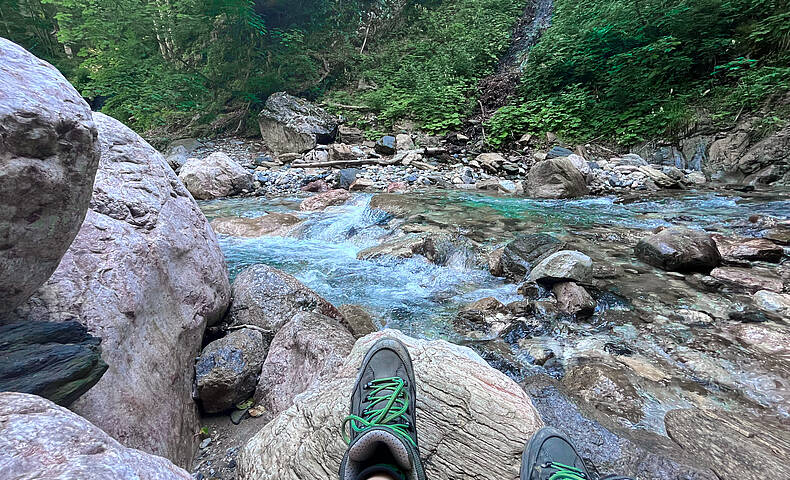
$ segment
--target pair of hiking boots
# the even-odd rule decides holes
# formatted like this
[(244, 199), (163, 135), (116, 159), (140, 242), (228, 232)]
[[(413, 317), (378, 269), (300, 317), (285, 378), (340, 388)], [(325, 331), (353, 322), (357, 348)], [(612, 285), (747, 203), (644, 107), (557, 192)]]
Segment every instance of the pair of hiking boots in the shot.
[[(398, 480), (426, 480), (419, 454), (416, 427), (416, 388), (413, 367), (407, 348), (397, 340), (386, 338), (377, 342), (368, 352), (363, 361), (352, 395), (350, 413), (343, 425), (343, 436), (349, 446), (340, 465), (340, 480), (366, 480), (376, 475), (388, 476)], [(570, 441), (558, 430), (545, 426), (535, 434), (526, 447), (522, 459), (520, 480), (593, 480), (583, 461)], [(609, 476), (599, 480), (631, 480), (626, 477)]]

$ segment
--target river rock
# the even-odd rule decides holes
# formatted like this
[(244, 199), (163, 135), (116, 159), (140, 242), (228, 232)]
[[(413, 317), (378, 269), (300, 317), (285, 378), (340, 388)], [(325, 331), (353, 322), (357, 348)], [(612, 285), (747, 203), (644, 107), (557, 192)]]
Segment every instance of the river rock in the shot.
[(280, 328), (289, 321), (298, 313), (305, 311), (319, 313), (343, 322), (342, 314), (331, 304), (289, 274), (263, 264), (256, 264), (245, 269), (236, 276), (232, 286), (233, 301), (227, 316), (233, 326), (252, 325), (261, 329), (264, 336), (264, 350), (268, 351), (271, 340)]
[(410, 134), (396, 134), (396, 146), (398, 151), (407, 151), (415, 149), (415, 144)]
[(204, 410), (209, 413), (221, 412), (230, 409), (236, 404), (249, 398), (255, 390), (256, 384), (265, 359), (264, 340), (261, 332), (248, 328), (230, 331), (227, 336), (209, 343), (203, 350), (195, 365), (195, 374), (196, 390)]
[(591, 280), (592, 276), (592, 260), (586, 255), (577, 251), (565, 250), (561, 250), (546, 257), (536, 266), (531, 271), (528, 278), (532, 281), (543, 283), (555, 283), (565, 281), (569, 281), (585, 283)]
[(272, 341), (263, 367), (255, 394), (255, 400), (273, 414), (278, 414), (291, 406), (295, 396), (316, 385), (321, 377), (333, 374), (344, 362), (354, 344), (354, 338), (347, 328), (335, 320), (326, 316), (310, 312), (302, 312), (297, 314), (279, 330)]
[(548, 159), (559, 158), (564, 157), (568, 157), (574, 153), (570, 149), (558, 146), (554, 146), (547, 152), (546, 157)]
[(396, 138), (388, 135), (389, 136), (384, 136), (376, 142), (374, 149), (377, 154), (388, 156), (393, 155), (397, 152), (396, 145)]
[(753, 295), (753, 300), (757, 308), (765, 312), (776, 314), (780, 316), (786, 316), (790, 317), (790, 294), (784, 294), (766, 290), (760, 290)]
[(562, 381), (568, 391), (583, 402), (606, 414), (622, 418), (633, 424), (638, 423), (644, 415), (644, 400), (639, 394), (623, 370), (602, 364), (592, 363), (573, 367), (567, 372)]
[(763, 261), (775, 263), (779, 263), (784, 255), (784, 251), (782, 247), (769, 240), (760, 238), (728, 237), (723, 235), (715, 234), (712, 237), (716, 244), (717, 248), (721, 255), (723, 261), (733, 263), (742, 263), (745, 261)]
[(330, 144), (336, 139), (338, 128), (338, 119), (321, 108), (303, 99), (298, 98), (279, 91), (268, 98), (258, 118), (261, 134), (266, 146), (278, 155), (288, 153), (302, 153), (313, 149), (318, 144)]
[(622, 427), (609, 416), (585, 402), (573, 403), (568, 393), (553, 379), (540, 375), (529, 378), (524, 386), (544, 422), (560, 430), (568, 436), (587, 463), (595, 466), (601, 474), (612, 474), (625, 475), (642, 480), (662, 480), (673, 479), (696, 480), (717, 480), (716, 475), (699, 462), (697, 458), (684, 452), (679, 446), (662, 435)]
[(364, 191), (370, 189), (376, 185), (374, 181), (368, 178), (357, 178), (349, 187), (349, 191)]
[(360, 170), (356, 168), (347, 168), (341, 169), (338, 173), (338, 183), (340, 188), (348, 190), (353, 183), (357, 178), (360, 172)]
[(644, 174), (658, 186), (664, 188), (672, 188), (678, 186), (678, 181), (670, 177), (664, 173), (650, 166), (642, 166), (637, 170)]
[(39, 395), (63, 406), (68, 406), (97, 383), (108, 367), (101, 357), (100, 339), (89, 334), (86, 328), (77, 322), (56, 323), (52, 322), (23, 321), (0, 326), (0, 391), (11, 391)]
[(54, 271), (78, 232), (87, 212), (99, 156), (97, 133), (89, 106), (57, 69), (6, 39), (0, 37), (0, 157), (2, 161), (0, 172), (0, 313), (11, 311), (26, 300)]
[(407, 236), (390, 240), (378, 245), (361, 250), (357, 255), (357, 259), (362, 260), (375, 260), (381, 258), (410, 258), (414, 256), (415, 249), (421, 248), (425, 239), (420, 236)]
[(719, 265), (721, 259), (720, 254), (712, 237), (705, 232), (681, 227), (672, 227), (651, 235), (640, 240), (635, 249), (636, 256), (641, 260), (649, 264), (668, 271), (691, 272), (701, 272), (706, 273)]
[(183, 182), (187, 189), (196, 199), (207, 200), (235, 195), (252, 190), (253, 174), (221, 152), (216, 152), (203, 159), (189, 159), (182, 167), (179, 174), (179, 179)]
[(525, 189), (529, 196), (537, 198), (545, 198), (554, 199), (579, 197), (589, 193), (584, 177), (567, 157), (554, 158), (538, 162), (530, 169), (526, 182)]
[(588, 315), (593, 313), (597, 305), (597, 303), (583, 287), (573, 282), (561, 282), (556, 284), (551, 288), (557, 300), (557, 306), (560, 312), (572, 315)]
[(786, 462), (790, 455), (790, 443), (786, 420), (765, 415), (758, 416), (742, 412), (732, 413), (721, 410), (679, 409), (669, 411), (664, 418), (667, 434), (687, 451), (709, 465), (721, 480), (763, 480), (767, 478), (790, 478), (790, 465)]
[(66, 409), (38, 396), (19, 393), (0, 392), (0, 423), (2, 430), (0, 437), (0, 476), (5, 479), (81, 479), (104, 480), (131, 479), (187, 480), (193, 479), (190, 475), (164, 458), (125, 447), (93, 424)]
[(237, 237), (250, 238), (254, 238), (266, 236), (285, 236), (293, 230), (294, 226), (301, 222), (300, 218), (293, 215), (280, 213), (270, 213), (263, 216), (251, 218), (245, 217), (226, 217), (216, 218), (211, 221), (211, 226), (216, 233)]
[(329, 188), (325, 180), (320, 179), (309, 182), (300, 189), (305, 192), (317, 193), (321, 193), (325, 192), (329, 190)]
[(379, 330), (379, 327), (376, 323), (371, 315), (361, 306), (357, 305), (348, 304), (337, 307), (349, 326), (351, 332), (356, 338), (360, 338), (366, 335)]
[(486, 264), (486, 260), (480, 251), (479, 246), (473, 241), (462, 235), (454, 233), (451, 234), (443, 233), (425, 235), (421, 241), (412, 247), (412, 252), (423, 256), (429, 261), (437, 265), (459, 268), (470, 268), (481, 267)]
[(199, 352), (205, 327), (221, 319), (229, 303), (230, 293), (224, 256), (204, 215), (162, 156), (134, 132), (116, 120), (100, 113), (94, 113), (102, 152), (90, 209), (79, 233), (52, 276), (17, 313), (28, 320), (53, 321), (77, 320), (102, 339), (103, 357), (110, 367), (98, 384), (76, 401), (71, 409), (126, 445), (166, 457), (180, 465), (189, 465), (196, 445), (195, 433), (199, 428), (197, 409), (192, 397), (195, 358)]
[(341, 189), (334, 189), (304, 199), (300, 205), (300, 210), (305, 211), (320, 211), (325, 209), (330, 206), (334, 206), (341, 205), (351, 198), (351, 194), (347, 190)]
[(502, 166), (507, 160), (500, 154), (496, 153), (482, 153), (475, 158), (475, 161), (484, 169), (490, 173), (496, 173)]
[(441, 341), (429, 341), (410, 338), (397, 331), (384, 330), (358, 340), (349, 356), (333, 378), (324, 378), (319, 388), (311, 388), (295, 399), (295, 404), (278, 416), (249, 441), (239, 455), (239, 480), (298, 479), (335, 479), (345, 448), (338, 430), (349, 410), (350, 394), (364, 355), (375, 342), (384, 337), (393, 337), (405, 343), (409, 349), (414, 363), (417, 383), (417, 428), (419, 432), (421, 457), (425, 459), (426, 477), (453, 480), (473, 478), (517, 478), (524, 444), (542, 424), (524, 391), (505, 375), (495, 370), (470, 349)]
[(726, 285), (736, 290), (751, 293), (755, 293), (761, 290), (767, 290), (781, 293), (783, 288), (782, 278), (766, 269), (754, 268), (726, 267), (720, 267), (711, 271), (710, 276), (722, 282)]
[(350, 146), (342, 143), (336, 143), (329, 146), (329, 161), (347, 161), (355, 159), (356, 157)]
[(500, 262), (501, 266), (494, 265), (492, 274), (501, 270), (501, 275), (515, 281), (521, 281), (531, 272), (533, 267), (550, 255), (564, 248), (564, 242), (549, 234), (540, 233), (538, 234), (520, 234), (512, 241), (506, 245), (502, 251)]
[(364, 132), (358, 128), (352, 127), (345, 125), (341, 125), (338, 130), (339, 140), (346, 144), (353, 145), (357, 145), (361, 144), (365, 141)]

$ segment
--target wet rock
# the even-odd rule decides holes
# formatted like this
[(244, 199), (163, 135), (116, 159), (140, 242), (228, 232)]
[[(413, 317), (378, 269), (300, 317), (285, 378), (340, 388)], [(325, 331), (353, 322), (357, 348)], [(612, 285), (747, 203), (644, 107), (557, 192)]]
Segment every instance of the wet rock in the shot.
[(699, 186), (707, 184), (707, 178), (703, 172), (696, 171), (688, 174), (683, 179), (685, 183)]
[(192, 476), (163, 458), (125, 447), (93, 424), (64, 408), (37, 396), (19, 393), (0, 392), (0, 416), (3, 432), (0, 438), (0, 461), (4, 479), (39, 478), (114, 480), (121, 478), (129, 478), (173, 480), (191, 480)]
[(502, 258), (504, 252), (504, 248), (499, 248), (494, 250), (488, 254), (488, 263), (489, 271), (493, 276), (502, 277), (504, 276), (504, 269), (503, 265)]
[(762, 311), (781, 316), (786, 316), (790, 317), (790, 294), (783, 294), (771, 291), (761, 290), (756, 292), (752, 298), (756, 306)]
[(763, 261), (775, 263), (779, 263), (784, 255), (783, 248), (769, 240), (758, 238), (747, 238), (727, 237), (716, 234), (711, 236), (716, 244), (717, 248), (721, 255), (723, 261), (737, 264), (746, 261)]
[(216, 218), (210, 223), (215, 232), (220, 234), (238, 237), (250, 238), (254, 238), (266, 236), (285, 236), (292, 230), (294, 226), (301, 222), (301, 219), (293, 215), (278, 213), (270, 213), (260, 217), (249, 218), (247, 217), (226, 217)]
[(783, 288), (783, 283), (780, 277), (765, 269), (755, 268), (725, 267), (720, 267), (711, 271), (711, 277), (718, 280), (727, 286), (737, 291), (742, 291), (750, 293), (755, 293), (761, 290), (767, 290), (781, 293)]
[(529, 274), (534, 266), (550, 255), (562, 249), (565, 244), (552, 235), (540, 233), (541, 234), (521, 234), (505, 246), (502, 252), (500, 261), (502, 274), (496, 276), (504, 276), (515, 281), (519, 281)]
[(338, 119), (321, 108), (305, 100), (291, 96), (283, 92), (270, 95), (258, 117), (261, 134), (267, 146), (276, 154), (291, 153), (302, 153), (313, 149), (318, 144), (328, 144), (334, 141), (338, 128)]
[(719, 264), (721, 259), (720, 254), (712, 237), (704, 232), (681, 227), (672, 227), (647, 237), (640, 240), (635, 249), (636, 256), (641, 260), (649, 264), (664, 270), (683, 272), (709, 272)]
[(323, 210), (330, 206), (334, 206), (341, 205), (351, 198), (351, 194), (347, 190), (341, 189), (334, 189), (304, 199), (300, 205), (300, 210), (305, 211), (318, 211)]
[(379, 327), (372, 317), (362, 306), (356, 305), (342, 305), (338, 307), (338, 309), (345, 319), (350, 328), (351, 333), (357, 338), (359, 338), (379, 330)]
[(187, 161), (182, 167), (179, 174), (179, 179), (183, 182), (187, 189), (196, 199), (205, 200), (237, 195), (252, 190), (253, 175), (248, 171), (225, 154), (220, 152), (216, 152), (203, 159), (194, 158)]
[[(417, 428), (420, 433), (420, 448), (428, 477), (458, 480), (473, 477), (500, 478), (517, 478), (524, 443), (541, 426), (541, 422), (523, 391), (506, 376), (490, 367), (476, 354), (469, 349), (441, 341), (430, 341), (412, 339), (395, 330), (385, 330), (360, 339), (347, 359), (333, 378), (323, 381), (320, 388), (311, 388), (295, 399), (295, 405), (283, 412), (250, 440), (239, 456), (239, 480), (293, 478), (334, 479), (346, 446), (338, 440), (338, 427), (348, 413), (349, 398), (363, 357), (374, 342), (383, 337), (394, 337), (408, 345), (414, 363), (417, 383)], [(443, 388), (430, 388), (439, 384)]]
[(340, 125), (338, 130), (339, 140), (346, 144), (353, 145), (357, 145), (362, 144), (365, 140), (363, 131), (357, 128), (344, 125)]
[(100, 381), (72, 405), (71, 409), (126, 445), (169, 458), (181, 466), (189, 463), (197, 443), (194, 433), (199, 429), (197, 410), (192, 397), (195, 358), (200, 350), (204, 329), (222, 318), (230, 299), (226, 264), (214, 234), (198, 206), (160, 154), (135, 133), (113, 118), (96, 112), (92, 115), (98, 128), (101, 153), (90, 209), (79, 233), (52, 276), (17, 313), (29, 320), (77, 320), (93, 332), (101, 332), (103, 357), (110, 367)]
[(364, 191), (370, 189), (376, 185), (374, 181), (368, 178), (357, 178), (349, 187), (349, 191)]
[(758, 416), (742, 412), (734, 413), (711, 409), (680, 409), (669, 411), (664, 418), (668, 435), (691, 455), (695, 455), (702, 461), (708, 464), (721, 480), (762, 480), (766, 478), (790, 478), (790, 467), (786, 461), (790, 456), (790, 441), (788, 441), (786, 420), (763, 415)]
[(348, 190), (355, 180), (360, 172), (360, 170), (356, 168), (347, 168), (341, 169), (338, 173), (338, 184), (340, 188)]
[(535, 164), (529, 172), (525, 187), (527, 193), (530, 197), (555, 199), (579, 197), (589, 193), (584, 177), (567, 157), (562, 157), (542, 161)]
[(571, 368), (562, 381), (568, 391), (585, 403), (606, 414), (622, 418), (633, 424), (638, 423), (644, 415), (644, 401), (629, 380), (623, 370), (601, 364), (587, 364)]
[(319, 313), (333, 318), (339, 321), (343, 319), (341, 313), (332, 305), (292, 276), (274, 268), (261, 264), (256, 264), (240, 272), (235, 279), (232, 286), (233, 301), (227, 315), (232, 325), (252, 325), (260, 328), (264, 338), (264, 349), (268, 351), (269, 343), (280, 328), (298, 313), (305, 311)]
[(414, 254), (414, 249), (422, 245), (423, 241), (423, 237), (413, 236), (407, 236), (382, 243), (382, 244), (364, 249), (357, 254), (358, 260), (372, 260), (389, 257), (398, 258), (411, 258)]
[(101, 357), (100, 339), (89, 334), (86, 328), (77, 322), (56, 323), (52, 322), (25, 321), (0, 326), (0, 391), (9, 391), (27, 393), (37, 395), (67, 407), (97, 383), (108, 367)]
[(387, 185), (386, 192), (389, 193), (404, 193), (408, 191), (408, 185), (404, 182), (392, 182)]
[(310, 312), (301, 312), (296, 315), (278, 331), (271, 343), (260, 377), (254, 399), (271, 413), (278, 414), (291, 406), (295, 396), (316, 385), (322, 377), (333, 374), (343, 363), (354, 345), (354, 338), (347, 328), (332, 318)]
[(507, 312), (507, 307), (494, 297), (487, 297), (464, 306), (459, 312), (454, 321), (454, 325), (457, 331), (465, 335), (486, 334), (490, 334), (497, 335), (509, 325), (511, 319), (503, 313)]
[(8, 40), (0, 38), (0, 84), (3, 92), (0, 104), (0, 156), (2, 163), (0, 170), (0, 313), (11, 311), (30, 297), (53, 273), (78, 232), (90, 203), (92, 186), (99, 159), (99, 151), (96, 128), (88, 105), (57, 69)]
[(638, 171), (644, 174), (658, 186), (664, 188), (672, 188), (678, 186), (678, 181), (672, 178), (660, 171), (652, 167), (648, 166), (639, 167)]
[(384, 136), (376, 142), (374, 149), (377, 154), (388, 156), (396, 154), (396, 138), (392, 136)]
[(195, 378), (198, 397), (205, 411), (209, 413), (221, 412), (230, 409), (237, 403), (250, 397), (254, 390), (265, 358), (264, 341), (261, 332), (247, 328), (230, 331), (227, 336), (209, 343), (203, 350), (195, 365)]
[(462, 308), (463, 311), (478, 311), (488, 313), (494, 313), (502, 311), (505, 309), (505, 306), (497, 299), (493, 297), (486, 297), (467, 305)]
[(574, 153), (571, 150), (563, 147), (558, 146), (554, 146), (547, 152), (546, 157), (548, 159), (568, 157)]
[(774, 356), (780, 356), (790, 354), (790, 333), (784, 328), (774, 323), (763, 323), (759, 324), (751, 323), (745, 323), (731, 327), (734, 336), (743, 344), (751, 347), (762, 353)]
[(398, 151), (404, 151), (413, 150), (415, 147), (414, 141), (412, 139), (411, 135), (407, 134), (397, 134), (396, 137), (396, 145)]
[(558, 429), (567, 434), (587, 464), (594, 466), (598, 473), (625, 475), (644, 480), (686, 479), (691, 480), (714, 480), (718, 478), (694, 457), (686, 453), (676, 444), (663, 436), (644, 431), (623, 428), (608, 417), (585, 403), (574, 404), (556, 382), (545, 376), (536, 376), (527, 380), (525, 388), (545, 423)]
[(382, 210), (396, 217), (402, 217), (407, 215), (414, 210), (419, 207), (419, 200), (414, 196), (398, 194), (377, 194), (372, 197), (370, 201), (370, 208), (375, 209)]
[(586, 255), (578, 251), (562, 250), (552, 254), (545, 258), (533, 268), (529, 275), (529, 280), (541, 283), (548, 283), (552, 284), (557, 282), (570, 281), (581, 283), (585, 283), (591, 280), (592, 276), (592, 260)]
[(412, 253), (422, 255), (429, 261), (437, 265), (454, 267), (467, 268), (481, 267), (486, 264), (486, 260), (481, 253), (478, 245), (471, 240), (464, 236), (459, 234), (430, 234), (424, 237), (421, 242), (412, 247)]
[(593, 313), (597, 305), (596, 302), (583, 287), (573, 282), (561, 282), (556, 284), (551, 288), (557, 300), (557, 306), (560, 312), (572, 315), (589, 315)]
[(320, 180), (315, 180), (308, 183), (300, 189), (305, 192), (317, 193), (321, 193), (325, 192), (329, 190), (329, 188), (325, 180), (319, 179)]

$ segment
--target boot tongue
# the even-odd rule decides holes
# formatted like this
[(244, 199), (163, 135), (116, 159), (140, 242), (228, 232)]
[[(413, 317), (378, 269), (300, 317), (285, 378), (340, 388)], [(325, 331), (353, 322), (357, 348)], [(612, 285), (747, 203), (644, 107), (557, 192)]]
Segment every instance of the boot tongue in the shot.
[(349, 459), (360, 463), (369, 461), (371, 456), (375, 453), (377, 447), (381, 445), (385, 446), (389, 451), (394, 461), (395, 465), (405, 471), (411, 471), (412, 467), (412, 462), (404, 442), (395, 435), (383, 429), (373, 429), (365, 433), (353, 443), (348, 452)]

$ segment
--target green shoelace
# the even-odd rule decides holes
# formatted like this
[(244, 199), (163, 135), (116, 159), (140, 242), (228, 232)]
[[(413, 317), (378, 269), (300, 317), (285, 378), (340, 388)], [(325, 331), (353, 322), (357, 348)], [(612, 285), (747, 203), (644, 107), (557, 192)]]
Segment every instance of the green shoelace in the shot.
[[(344, 441), (350, 444), (350, 436), (346, 430), (346, 424), (350, 425), (352, 431), (360, 433), (375, 427), (383, 427), (388, 429), (416, 448), (416, 443), (408, 432), (409, 424), (407, 412), (410, 400), (408, 391), (405, 387), (405, 382), (400, 376), (372, 380), (365, 388), (371, 391), (364, 400), (372, 405), (362, 412), (362, 416), (354, 415), (348, 415), (343, 422), (342, 431)], [(382, 403), (382, 408), (373, 408)]]
[(558, 470), (550, 476), (548, 480), (589, 480), (588, 478), (582, 470), (571, 466), (556, 462), (549, 462), (540, 466), (543, 468), (552, 468)]

